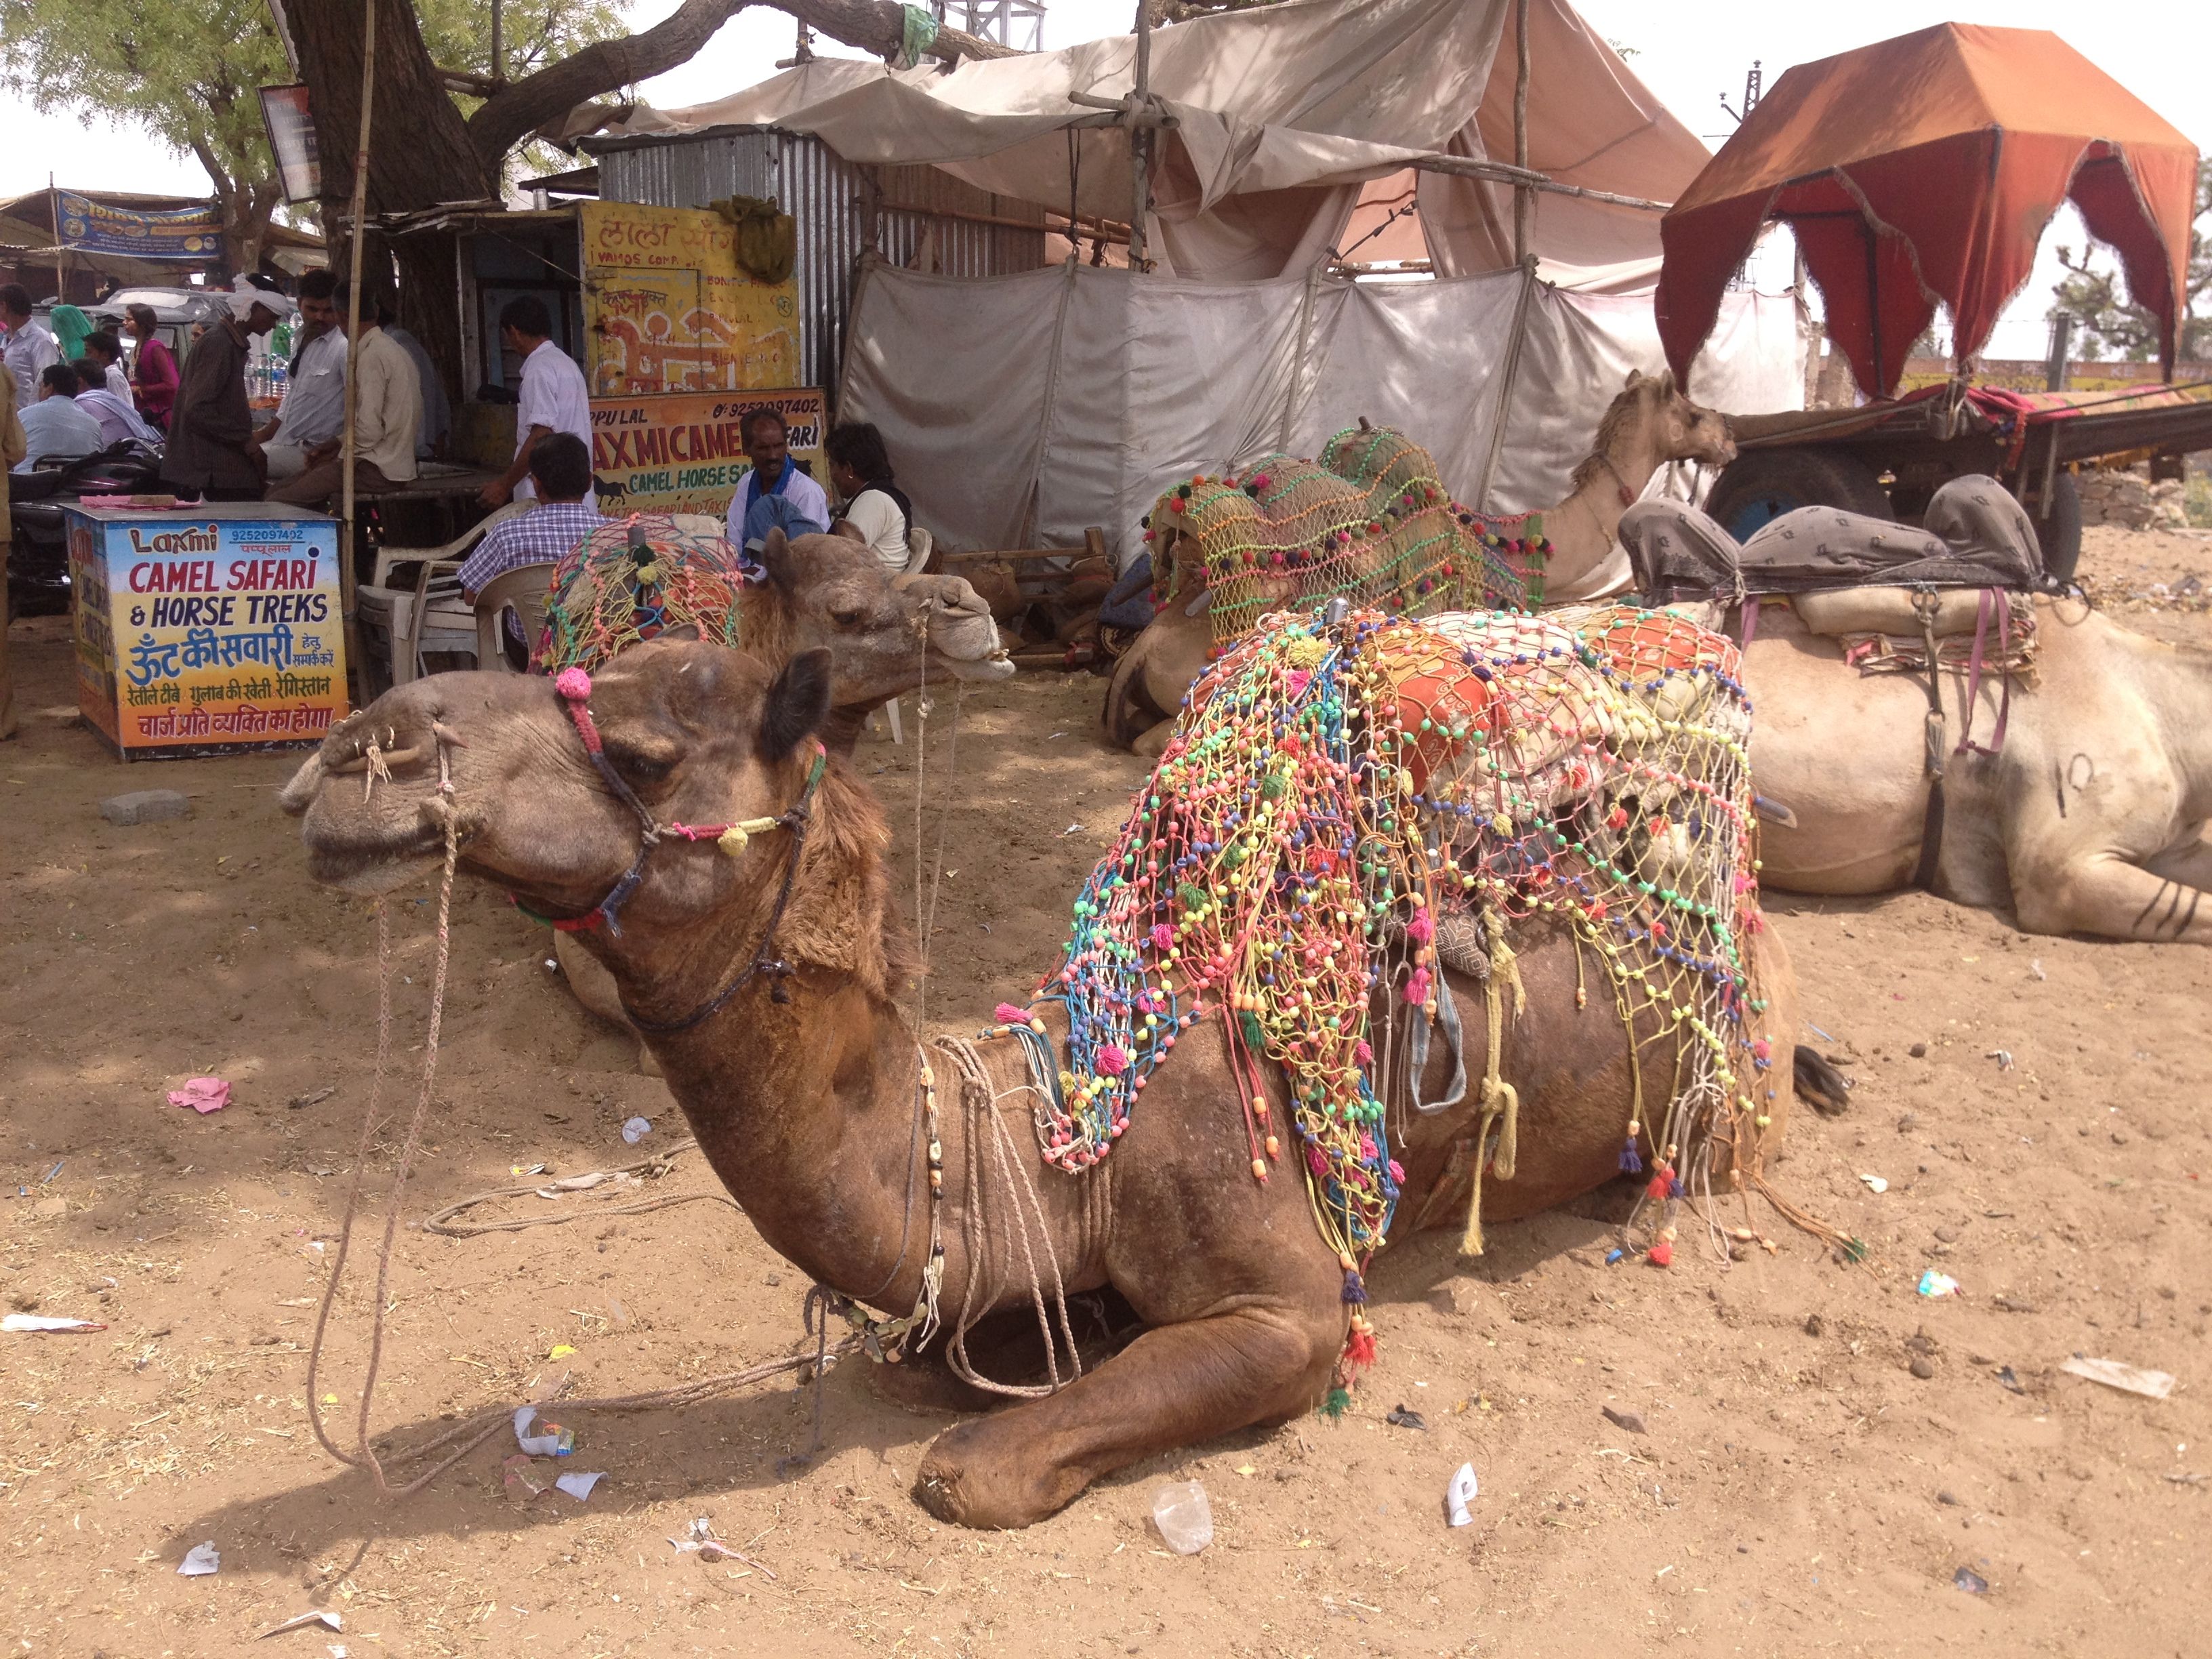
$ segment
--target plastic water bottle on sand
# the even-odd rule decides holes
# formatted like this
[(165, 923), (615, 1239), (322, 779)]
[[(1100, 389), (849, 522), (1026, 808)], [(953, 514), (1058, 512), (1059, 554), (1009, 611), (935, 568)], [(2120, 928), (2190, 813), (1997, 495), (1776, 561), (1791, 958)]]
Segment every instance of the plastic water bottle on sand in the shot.
[(1213, 1534), (1212, 1520), (1206, 1494), (1200, 1483), (1192, 1481), (1167, 1483), (1156, 1492), (1152, 1505), (1153, 1520), (1167, 1546), (1177, 1554), (1190, 1555), (1200, 1552), (1212, 1541)]

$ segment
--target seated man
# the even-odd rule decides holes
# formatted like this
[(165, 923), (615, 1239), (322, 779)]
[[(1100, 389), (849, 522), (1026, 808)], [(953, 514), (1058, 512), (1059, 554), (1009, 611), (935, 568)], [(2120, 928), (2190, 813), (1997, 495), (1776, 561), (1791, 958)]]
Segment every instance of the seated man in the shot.
[[(114, 332), (99, 329), (85, 336), (83, 354), (99, 366), (100, 374), (91, 384), (99, 384), (136, 409), (130, 376), (124, 366), (121, 343)], [(80, 359), (80, 379), (83, 377)]]
[(19, 413), (27, 440), (26, 458), (13, 470), (28, 473), (42, 460), (71, 460), (97, 453), (106, 446), (99, 421), (75, 401), (81, 385), (74, 368), (54, 362), (43, 368), (40, 378), (40, 400)]
[(728, 538), (733, 545), (746, 546), (754, 539), (751, 526), (753, 510), (769, 498), (787, 499), (799, 518), (819, 531), (826, 531), (832, 522), (824, 490), (789, 456), (787, 428), (782, 416), (773, 408), (763, 406), (747, 410), (740, 421), (740, 434), (753, 467), (733, 495), (727, 516)]
[[(371, 319), (364, 319), (355, 355), (358, 382), (356, 392), (353, 438), (355, 485), (357, 493), (380, 493), (417, 477), (416, 441), (422, 419), (422, 395), (415, 366), (404, 351)], [(334, 453), (267, 492), (269, 501), (309, 507), (324, 507), (343, 491), (342, 459)], [(346, 293), (342, 283), (336, 291), (335, 302), (343, 302)]]
[[(492, 526), (458, 573), (465, 599), (471, 605), (495, 579), (516, 568), (538, 564), (550, 568), (607, 520), (586, 500), (593, 483), (589, 452), (583, 441), (565, 431), (542, 434), (529, 452), (529, 471), (538, 503), (528, 512)], [(517, 616), (507, 612), (508, 636), (529, 647)]]
[(126, 392), (118, 396), (106, 379), (106, 365), (88, 352), (73, 365), (82, 387), (76, 398), (79, 406), (92, 414), (100, 427), (103, 447), (130, 439), (159, 448), (161, 436), (141, 417)]
[(745, 512), (743, 521), (740, 564), (750, 580), (760, 580), (757, 555), (764, 548), (767, 535), (771, 529), (781, 529), (788, 541), (800, 536), (825, 533), (830, 525), (814, 521), (790, 495), (763, 494)]

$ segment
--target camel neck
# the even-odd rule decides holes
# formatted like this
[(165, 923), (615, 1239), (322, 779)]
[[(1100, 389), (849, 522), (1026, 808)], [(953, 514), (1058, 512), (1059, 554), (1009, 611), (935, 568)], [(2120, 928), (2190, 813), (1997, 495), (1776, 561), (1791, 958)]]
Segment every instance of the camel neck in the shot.
[(2166, 738), (2167, 751), (2183, 781), (2185, 796), (2179, 816), (2190, 822), (2212, 818), (2212, 653), (2197, 647), (2172, 645), (2137, 636), (2138, 653), (2145, 666), (2149, 703)]
[(1546, 571), (1546, 601), (1554, 604), (1595, 597), (1594, 586), (1609, 557), (1623, 514), (1661, 463), (1656, 447), (1645, 433), (1632, 431), (1621, 434), (1606, 448), (1594, 453), (1589, 476), (1565, 501), (1545, 514), (1544, 532), (1553, 547)]
[(779, 1005), (767, 988), (750, 988), (695, 1031), (651, 1041), (665, 1077), (714, 1169), (770, 1247), (818, 1280), (849, 1295), (872, 1297), (884, 1310), (902, 1312), (912, 1304), (927, 1255), (928, 1200), (921, 1134), (918, 1049), (898, 1015), (844, 975), (809, 964), (789, 981), (790, 1001)]

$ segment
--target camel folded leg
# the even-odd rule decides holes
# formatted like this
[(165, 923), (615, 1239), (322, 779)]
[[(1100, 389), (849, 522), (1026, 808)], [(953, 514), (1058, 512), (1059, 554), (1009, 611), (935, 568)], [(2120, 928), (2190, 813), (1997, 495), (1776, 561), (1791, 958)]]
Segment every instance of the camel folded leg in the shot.
[(2080, 860), (2049, 874), (2015, 871), (2014, 881), (2015, 901), (2021, 924), (2031, 931), (2052, 933), (2083, 933), (2116, 939), (2212, 945), (2212, 892), (2175, 878), (2157, 874), (2106, 853)]
[(1311, 1407), (1322, 1396), (1343, 1339), (1344, 1310), (1243, 1307), (1233, 1311), (1148, 1330), (1116, 1357), (1059, 1393), (952, 1428), (937, 1438), (921, 1467), (914, 1491), (918, 1500), (942, 1520), (975, 1528), (1024, 1527), (1057, 1511), (1104, 1474), (1152, 1453), (1201, 1442), (1256, 1423), (1280, 1421)]

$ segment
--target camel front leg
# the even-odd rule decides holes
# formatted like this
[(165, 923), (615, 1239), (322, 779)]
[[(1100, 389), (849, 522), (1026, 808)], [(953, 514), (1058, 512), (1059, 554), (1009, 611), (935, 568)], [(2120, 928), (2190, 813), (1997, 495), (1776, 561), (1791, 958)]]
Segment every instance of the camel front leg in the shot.
[(1170, 718), (1161, 721), (1138, 736), (1131, 745), (1131, 751), (1140, 758), (1158, 761), (1174, 736), (1176, 723), (1175, 719)]
[(1024, 1527), (1059, 1510), (1098, 1478), (1151, 1454), (1203, 1441), (1253, 1424), (1282, 1420), (1311, 1407), (1324, 1393), (1345, 1333), (1342, 1308), (1312, 1312), (1249, 1305), (1229, 1312), (1151, 1329), (1112, 1359), (1057, 1394), (951, 1428), (937, 1438), (921, 1467), (914, 1490), (918, 1501), (942, 1520), (977, 1528)]
[(2139, 867), (2112, 854), (2097, 854), (2051, 872), (2014, 872), (2014, 900), (2021, 926), (2028, 931), (2057, 934), (2083, 933), (2112, 939), (2212, 945), (2212, 896), (2203, 888)]

